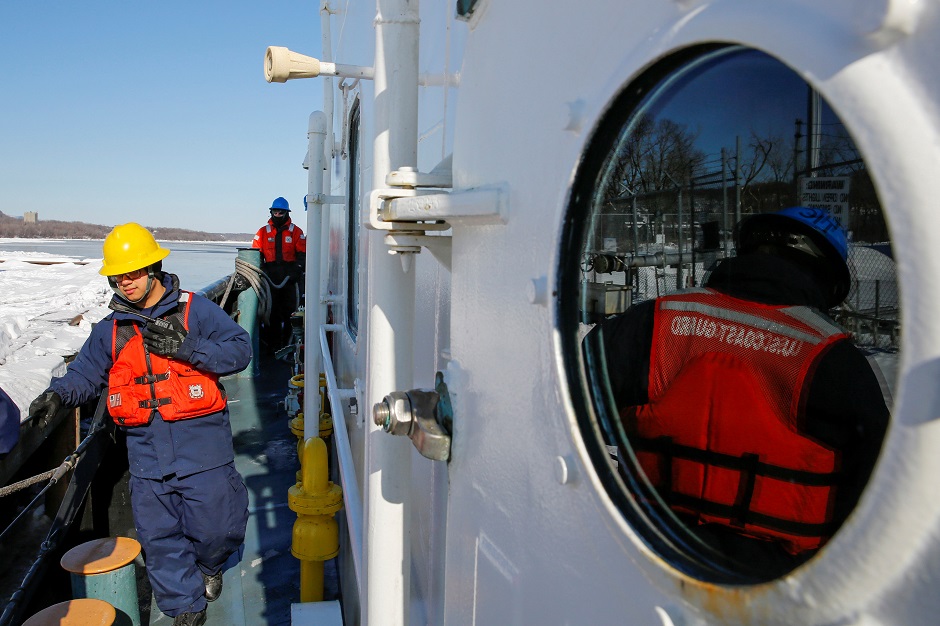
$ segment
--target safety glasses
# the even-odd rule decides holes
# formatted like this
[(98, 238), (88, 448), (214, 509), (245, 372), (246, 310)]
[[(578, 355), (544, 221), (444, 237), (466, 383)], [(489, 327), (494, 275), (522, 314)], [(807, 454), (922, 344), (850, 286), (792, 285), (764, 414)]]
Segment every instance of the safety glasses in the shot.
[(141, 268), (133, 271), (117, 275), (108, 276), (109, 281), (113, 283), (119, 283), (124, 281), (125, 279), (133, 281), (147, 275), (147, 268)]
[(824, 258), (825, 254), (815, 242), (807, 235), (776, 228), (757, 227), (748, 234), (748, 246), (752, 248), (764, 244), (774, 245), (780, 247), (785, 247), (797, 250), (814, 257)]

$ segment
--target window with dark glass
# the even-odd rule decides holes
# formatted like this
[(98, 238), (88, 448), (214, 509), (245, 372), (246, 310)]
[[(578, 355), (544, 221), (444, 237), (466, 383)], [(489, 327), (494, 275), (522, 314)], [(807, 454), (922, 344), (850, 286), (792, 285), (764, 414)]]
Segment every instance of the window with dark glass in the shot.
[(469, 19), (470, 17), (477, 7), (479, 0), (457, 0), (456, 5), (456, 13), (459, 19)]
[(349, 120), (348, 141), (347, 210), (347, 254), (346, 325), (350, 334), (354, 337), (358, 335), (359, 313), (359, 264), (360, 212), (360, 112), (359, 101), (355, 100)]
[(737, 46), (703, 46), (679, 52), (655, 66), (622, 91), (594, 131), (573, 184), (560, 254), (559, 310), (567, 372), (581, 432), (606, 491), (646, 543), (678, 569), (706, 581), (735, 584), (764, 582), (786, 574), (816, 556), (852, 512), (875, 466), (887, 426), (899, 346), (900, 300), (887, 223), (864, 160), (850, 133), (824, 98), (783, 63), (761, 52)]

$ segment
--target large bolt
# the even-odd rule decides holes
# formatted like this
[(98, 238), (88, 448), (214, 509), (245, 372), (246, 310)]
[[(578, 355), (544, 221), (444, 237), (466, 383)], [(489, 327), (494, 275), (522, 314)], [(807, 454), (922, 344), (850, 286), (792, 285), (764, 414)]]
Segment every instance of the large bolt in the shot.
[(374, 423), (393, 435), (410, 435), (414, 420), (411, 401), (407, 393), (401, 392), (392, 392), (384, 398), (382, 402), (376, 404), (373, 408), (373, 417)]
[(373, 420), (376, 425), (382, 427), (387, 430), (387, 426), (390, 415), (390, 408), (387, 402), (383, 401), (382, 402), (376, 403), (373, 408)]

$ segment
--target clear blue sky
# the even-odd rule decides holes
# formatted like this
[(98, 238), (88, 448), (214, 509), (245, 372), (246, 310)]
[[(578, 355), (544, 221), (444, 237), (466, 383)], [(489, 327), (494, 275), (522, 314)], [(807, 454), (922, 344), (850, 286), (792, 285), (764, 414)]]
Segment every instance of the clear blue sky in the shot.
[(39, 212), (39, 219), (57, 219), (111, 225), (132, 220), (150, 226), (180, 227), (213, 232), (254, 232), (268, 217), (267, 208), (277, 195), (289, 199), (295, 221), (305, 220), (302, 199), (306, 191), (306, 172), (301, 166), (306, 150), (307, 117), (322, 106), (322, 80), (310, 79), (268, 84), (262, 75), (265, 47), (276, 44), (320, 58), (319, 2), (315, 0), (162, 0), (155, 2), (106, 0), (21, 0), (0, 2), (0, 206), (2, 213), (18, 216), (30, 210)]

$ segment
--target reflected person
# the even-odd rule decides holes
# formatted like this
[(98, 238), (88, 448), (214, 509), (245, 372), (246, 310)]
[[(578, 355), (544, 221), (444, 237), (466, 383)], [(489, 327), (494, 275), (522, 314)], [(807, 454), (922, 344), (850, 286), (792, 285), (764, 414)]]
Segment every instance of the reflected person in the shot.
[(586, 349), (604, 351), (611, 392), (630, 445), (646, 477), (676, 516), (710, 545), (735, 560), (785, 572), (807, 559), (830, 538), (855, 506), (877, 459), (889, 416), (878, 380), (865, 356), (825, 312), (843, 302), (852, 284), (847, 263), (848, 243), (844, 229), (826, 210), (795, 206), (775, 213), (756, 215), (742, 221), (736, 232), (737, 256), (722, 260), (710, 274), (704, 286), (642, 302), (598, 325), (587, 337)]

